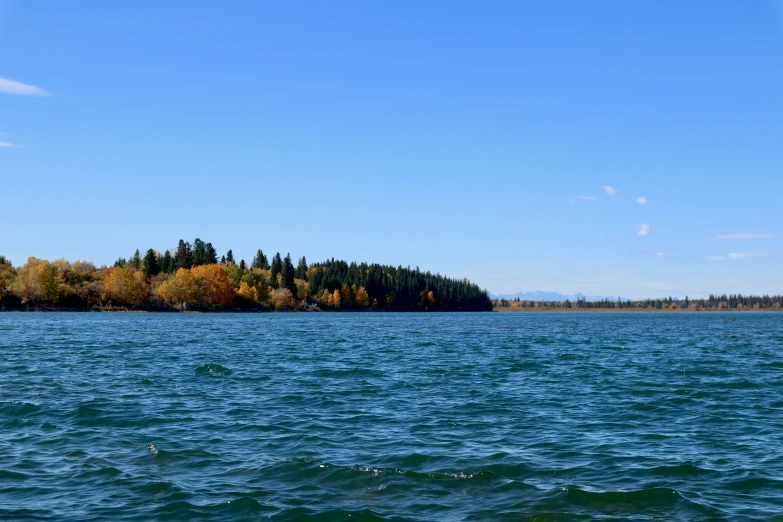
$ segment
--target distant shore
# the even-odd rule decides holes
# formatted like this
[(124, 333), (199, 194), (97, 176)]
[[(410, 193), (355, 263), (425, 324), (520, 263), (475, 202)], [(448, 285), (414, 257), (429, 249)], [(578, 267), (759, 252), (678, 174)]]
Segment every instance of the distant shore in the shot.
[(762, 313), (764, 312), (777, 313), (783, 312), (783, 309), (681, 309), (651, 309), (647, 308), (633, 309), (624, 308), (620, 309), (616, 308), (560, 308), (554, 307), (532, 308), (502, 308), (493, 308), (493, 312), (508, 313), (528, 312), (535, 313), (550, 313), (554, 312), (573, 313), (680, 313), (723, 313), (727, 312), (736, 313)]

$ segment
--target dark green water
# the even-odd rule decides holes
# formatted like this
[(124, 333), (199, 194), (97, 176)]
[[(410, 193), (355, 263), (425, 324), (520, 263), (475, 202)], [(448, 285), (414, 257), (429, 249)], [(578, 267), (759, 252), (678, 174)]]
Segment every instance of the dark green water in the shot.
[(5, 520), (405, 520), (635, 520), (783, 520), (783, 314), (264, 314), (260, 315), (5, 313), (0, 314), (0, 519)]

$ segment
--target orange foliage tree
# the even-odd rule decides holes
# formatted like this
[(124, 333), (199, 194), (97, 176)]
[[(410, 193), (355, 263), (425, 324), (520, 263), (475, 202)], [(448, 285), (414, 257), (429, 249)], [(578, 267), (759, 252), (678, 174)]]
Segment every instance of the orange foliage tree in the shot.
[(134, 269), (121, 267), (113, 267), (108, 270), (103, 280), (103, 297), (115, 304), (125, 306), (132, 306), (141, 304), (147, 297), (149, 293), (149, 288), (142, 272)]
[(231, 305), (234, 301), (235, 293), (234, 286), (224, 266), (217, 264), (195, 266), (191, 269), (180, 268), (170, 279), (159, 286), (157, 294), (171, 305), (184, 307), (191, 306), (222, 307)]

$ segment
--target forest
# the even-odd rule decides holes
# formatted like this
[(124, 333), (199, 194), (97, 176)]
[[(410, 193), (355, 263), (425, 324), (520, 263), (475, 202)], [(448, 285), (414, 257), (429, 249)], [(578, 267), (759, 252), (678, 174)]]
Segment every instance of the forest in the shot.
[(24, 265), (16, 267), (4, 256), (0, 256), (0, 310), (48, 309), (179, 311), (423, 311), (488, 311), (493, 308), (486, 292), (466, 279), (457, 279), (409, 268), (331, 260), (310, 264), (302, 256), (294, 266), (290, 253), (283, 258), (279, 252), (269, 257), (259, 248), (249, 265), (244, 259), (237, 262), (231, 249), (220, 257), (212, 244), (197, 238), (191, 243), (180, 239), (176, 248), (161, 253), (155, 249), (137, 250), (128, 258), (120, 258), (110, 267), (97, 267), (88, 261), (47, 260), (30, 257)]
[(624, 311), (629, 310), (652, 311), (710, 311), (733, 310), (783, 310), (783, 296), (776, 296), (724, 295), (711, 295), (705, 299), (675, 299), (671, 297), (659, 299), (633, 300), (612, 300), (608, 299), (596, 301), (579, 300), (575, 301), (530, 301), (517, 299), (511, 300), (505, 299), (493, 300), (493, 308), (500, 311), (571, 310), (607, 310)]

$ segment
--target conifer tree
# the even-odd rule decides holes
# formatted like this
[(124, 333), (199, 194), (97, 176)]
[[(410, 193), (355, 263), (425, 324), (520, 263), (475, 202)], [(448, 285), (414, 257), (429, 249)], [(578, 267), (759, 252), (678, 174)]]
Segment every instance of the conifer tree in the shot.
[(174, 268), (174, 263), (173, 258), (170, 251), (166, 250), (161, 258), (160, 263), (160, 267), (162, 272), (169, 273), (173, 272)]
[(307, 264), (305, 256), (302, 256), (300, 259), (296, 270), (295, 277), (299, 279), (306, 279), (307, 268)]
[(279, 285), (278, 277), (283, 269), (281, 256), (278, 251), (274, 257), (271, 266), (271, 279), (270, 283), (273, 288), (278, 289)]
[(192, 266), (200, 266), (206, 264), (206, 246), (204, 242), (200, 239), (196, 238), (193, 245), (192, 262)]
[(295, 299), (297, 295), (297, 290), (295, 282), (295, 270), (292, 263), (290, 253), (285, 258), (283, 262), (283, 268), (281, 272), (281, 286), (290, 291)]
[(222, 264), (226, 264), (226, 257), (224, 254), (221, 258), (221, 259), (220, 263)]
[(143, 268), (144, 274), (147, 279), (158, 274), (161, 270), (158, 260), (157, 253), (152, 249), (148, 249), (144, 257)]
[(183, 268), (188, 269), (192, 267), (192, 251), (190, 243), (180, 239), (178, 245), (174, 258), (174, 262), (173, 271)]
[(217, 254), (216, 250), (211, 243), (207, 243), (205, 246), (206, 255), (205, 253), (205, 264), (216, 264), (218, 261)]
[(235, 263), (235, 262), (232, 250), (230, 249), (229, 249), (225, 256), (226, 258), (226, 263)]
[(260, 248), (254, 257), (252, 265), (253, 268), (265, 269), (269, 269), (269, 264), (267, 259)]
[(140, 252), (137, 248), (129, 263), (132, 267), (132, 268), (137, 269), (141, 268), (141, 259)]
[(239, 267), (242, 272), (244, 272), (246, 269), (246, 264), (243, 258), (240, 262)]

